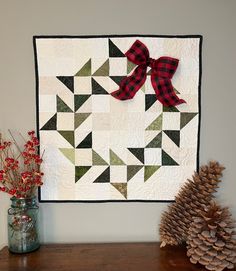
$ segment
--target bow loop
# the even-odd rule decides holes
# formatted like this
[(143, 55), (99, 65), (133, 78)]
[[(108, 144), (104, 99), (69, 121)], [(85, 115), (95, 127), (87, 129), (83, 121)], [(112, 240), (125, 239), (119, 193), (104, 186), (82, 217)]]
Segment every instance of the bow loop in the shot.
[(156, 60), (154, 63), (153, 71), (157, 77), (166, 78), (167, 78), (171, 79), (173, 76), (178, 66), (179, 60), (177, 59), (165, 56), (163, 56)]
[(117, 90), (112, 92), (111, 95), (116, 98), (120, 100), (125, 100), (132, 99), (145, 82), (147, 75), (147, 66), (151, 67), (151, 82), (153, 87), (156, 94), (157, 99), (165, 106), (175, 106), (186, 102), (182, 99), (179, 99), (175, 92), (171, 82), (171, 78), (172, 78), (178, 66), (179, 59), (177, 59), (166, 56), (161, 57), (157, 59), (150, 58), (148, 49), (140, 40), (136, 40), (131, 47), (125, 54), (129, 61), (133, 62), (134, 64), (138, 65), (130, 76), (124, 77), (120, 84), (120, 88)]
[(141, 41), (137, 40), (136, 40), (131, 47), (125, 54), (129, 61), (133, 62), (134, 64), (139, 65), (145, 64), (148, 62), (149, 58), (149, 52), (147, 48)]

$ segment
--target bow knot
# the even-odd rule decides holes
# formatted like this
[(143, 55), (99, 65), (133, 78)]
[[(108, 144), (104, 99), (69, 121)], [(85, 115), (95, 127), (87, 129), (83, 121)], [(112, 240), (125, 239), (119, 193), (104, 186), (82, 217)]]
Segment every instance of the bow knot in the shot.
[(112, 96), (120, 100), (125, 100), (132, 99), (145, 82), (147, 75), (147, 67), (151, 67), (151, 82), (153, 87), (156, 94), (156, 98), (165, 106), (175, 106), (186, 102), (182, 99), (179, 99), (175, 93), (172, 85), (171, 80), (177, 68), (179, 60), (171, 57), (164, 56), (157, 59), (154, 59), (149, 56), (149, 51), (147, 47), (140, 41), (136, 40), (131, 47), (125, 54), (128, 60), (134, 64), (138, 65), (135, 69), (131, 75), (126, 77), (121, 81), (119, 89), (111, 93)]
[(151, 67), (151, 69), (154, 69), (155, 68), (155, 64), (156, 60), (152, 58), (149, 58), (147, 61), (147, 66)]

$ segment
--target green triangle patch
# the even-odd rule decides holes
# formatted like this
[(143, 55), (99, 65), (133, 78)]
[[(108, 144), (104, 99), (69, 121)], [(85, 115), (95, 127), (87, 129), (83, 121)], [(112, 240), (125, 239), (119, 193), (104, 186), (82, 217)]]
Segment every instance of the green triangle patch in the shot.
[(163, 106), (163, 112), (179, 112), (179, 110), (175, 107), (173, 106), (169, 107)]
[(161, 148), (162, 146), (162, 132), (160, 132), (157, 136), (153, 137), (155, 138), (151, 140), (146, 147), (147, 148)]
[(90, 132), (80, 143), (76, 148), (92, 148), (92, 132)]
[(112, 79), (118, 86), (122, 80), (124, 77), (125, 76), (110, 76), (111, 80)]
[(125, 56), (119, 48), (109, 39), (109, 57), (123, 57)]
[(123, 160), (119, 158), (117, 154), (115, 154), (110, 148), (110, 165), (124, 165), (126, 164), (122, 161)]
[(107, 167), (97, 178), (93, 183), (109, 183), (110, 181), (110, 167)]
[(57, 95), (57, 112), (73, 112), (71, 108)]
[(127, 183), (111, 183), (111, 185), (115, 188), (127, 199)]
[(85, 175), (91, 167), (92, 166), (76, 166), (75, 169), (75, 183)]
[(58, 131), (60, 135), (64, 138), (74, 147), (74, 131)]
[(143, 167), (144, 166), (136, 165), (128, 165), (127, 168), (127, 181), (128, 181), (134, 177), (138, 171), (142, 169)]
[(74, 116), (74, 129), (76, 129), (92, 114), (90, 113), (75, 113)]
[(127, 74), (129, 74), (136, 66), (136, 64), (132, 63), (134, 62), (128, 61), (127, 62)]
[(145, 111), (146, 111), (157, 101), (156, 94), (146, 94), (145, 97)]
[(144, 169), (144, 180), (145, 182), (158, 170), (161, 166), (154, 165), (152, 166), (145, 166)]
[(64, 156), (71, 162), (73, 163), (71, 164), (75, 164), (75, 149), (73, 148), (74, 149), (68, 148), (59, 148), (59, 149)]
[(91, 59), (89, 59), (84, 65), (75, 75), (76, 76), (91, 76)]
[(175, 93), (177, 94), (181, 94), (180, 93), (176, 88), (173, 88)]
[(39, 130), (57, 130), (57, 112), (55, 115), (48, 120), (46, 124), (44, 124), (44, 126)]
[(75, 112), (88, 100), (91, 95), (87, 95), (85, 94), (83, 95), (74, 95), (74, 108)]
[(57, 76), (57, 80), (58, 78), (70, 91), (74, 93), (74, 77), (72, 76)]
[(103, 94), (109, 94), (94, 78), (92, 78), (92, 94), (97, 94), (97, 95), (101, 94), (105, 95)]
[(142, 88), (141, 86), (141, 90), (144, 94), (145, 92), (145, 84), (143, 84)]
[(93, 165), (108, 165), (108, 164), (98, 153), (93, 150), (92, 151), (92, 159)]
[(144, 163), (144, 148), (128, 148), (128, 149), (137, 159), (143, 163)]
[(147, 73), (148, 76), (152, 74), (152, 69), (150, 69)]
[(102, 65), (102, 66), (98, 68), (98, 70), (92, 75), (95, 76), (109, 76), (109, 59), (107, 59)]
[(180, 140), (180, 131), (178, 130), (164, 130), (164, 133), (176, 144), (179, 148)]
[(161, 114), (145, 129), (148, 130), (162, 130), (162, 114)]
[(163, 150), (162, 151), (162, 165), (165, 166), (170, 166), (179, 165), (172, 157)]
[(180, 120), (180, 129), (181, 129), (189, 123), (198, 113), (181, 113)]

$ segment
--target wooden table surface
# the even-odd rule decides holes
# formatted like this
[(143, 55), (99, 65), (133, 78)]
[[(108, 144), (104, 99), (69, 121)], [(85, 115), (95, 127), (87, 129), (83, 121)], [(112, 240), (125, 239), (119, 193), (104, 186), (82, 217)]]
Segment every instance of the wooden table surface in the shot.
[(56, 244), (42, 245), (40, 249), (32, 253), (19, 255), (9, 253), (7, 246), (0, 251), (0, 270), (3, 271), (85, 271), (167, 271), (185, 271), (206, 270), (199, 265), (194, 265), (190, 263), (184, 247), (167, 247), (160, 249), (159, 243), (117, 243), (113, 244)]

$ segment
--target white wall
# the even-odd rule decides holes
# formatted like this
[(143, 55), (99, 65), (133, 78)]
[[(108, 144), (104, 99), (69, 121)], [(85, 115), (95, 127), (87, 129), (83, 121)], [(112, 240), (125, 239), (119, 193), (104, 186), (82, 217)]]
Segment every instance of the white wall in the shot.
[[(222, 203), (231, 206), (236, 217), (235, 181), (236, 171), (235, 162), (236, 142), (235, 106), (236, 96), (236, 47), (235, 20), (236, 1), (232, 0), (145, 0), (101, 0), (97, 1), (63, 0), (0, 0), (0, 127), (3, 132), (9, 128), (24, 132), (35, 127), (35, 82), (32, 40), (33, 35), (47, 34), (51, 35), (62, 34), (74, 35), (89, 34), (200, 34), (204, 35), (203, 50), (202, 114), (200, 158), (202, 164), (213, 158), (220, 161), (227, 167), (219, 195)], [(41, 204), (42, 217), (41, 222), (42, 242), (91, 242), (134, 241), (154, 241), (158, 239), (157, 229), (161, 214), (166, 208), (166, 204), (156, 203), (102, 203), (84, 204)], [(9, 205), (9, 197), (1, 193), (0, 198), (0, 247), (7, 244), (7, 209)]]

